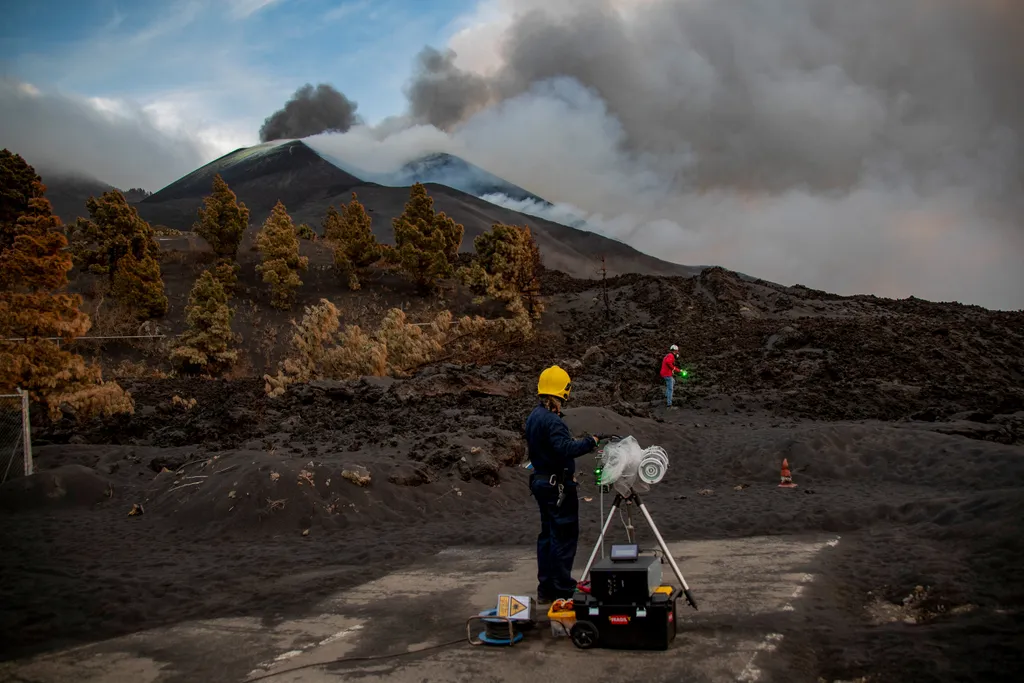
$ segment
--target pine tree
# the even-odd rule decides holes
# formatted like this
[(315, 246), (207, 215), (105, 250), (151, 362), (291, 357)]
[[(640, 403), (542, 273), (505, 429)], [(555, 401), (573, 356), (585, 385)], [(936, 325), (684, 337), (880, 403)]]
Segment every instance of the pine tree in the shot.
[(417, 183), (411, 188), (410, 197), (402, 214), (393, 220), (396, 248), (391, 256), (419, 287), (426, 289), (434, 286), (438, 279), (450, 277), (454, 274), (453, 262), (457, 259), (465, 228), (443, 213), (434, 213), (433, 201), (422, 184)]
[(11, 152), (6, 148), (0, 151), (0, 249), (8, 248), (13, 244), (18, 218), (28, 213), (31, 200), (42, 197), (42, 180), (20, 155)]
[(230, 348), (236, 339), (230, 328), (234, 312), (228, 305), (228, 296), (222, 284), (209, 270), (205, 270), (198, 278), (191, 292), (186, 312), (188, 330), (180, 337), (178, 345), (171, 352), (171, 361), (188, 372), (198, 371), (211, 374), (224, 370), (237, 359), (237, 350)]
[(256, 243), (261, 255), (262, 263), (257, 266), (257, 271), (262, 274), (264, 282), (270, 284), (272, 292), (272, 305), (281, 309), (290, 309), (296, 290), (303, 284), (298, 273), (308, 268), (308, 258), (299, 254), (299, 243), (293, 222), (284, 205), (279, 200), (257, 236)]
[(234, 261), (225, 259), (221, 259), (214, 264), (213, 273), (217, 280), (220, 282), (229, 298), (234, 295), (236, 288), (238, 277), (241, 269), (238, 263)]
[(342, 205), (344, 211), (340, 214), (333, 206), (329, 207), (323, 222), (324, 238), (333, 250), (335, 266), (339, 274), (346, 279), (350, 289), (357, 291), (360, 287), (359, 275), (364, 275), (368, 268), (382, 259), (383, 251), (372, 232), (372, 221), (364, 207), (358, 200), (356, 193), (352, 193), (352, 199), (348, 205)]
[(100, 198), (90, 197), (86, 203), (91, 219), (78, 219), (71, 232), (71, 250), (80, 267), (86, 268), (92, 273), (109, 276), (112, 293), (141, 319), (163, 315), (168, 308), (159, 263), (159, 249), (153, 228), (139, 216), (134, 206), (130, 205), (118, 190), (104, 192)]
[(103, 382), (99, 366), (87, 366), (82, 356), (65, 351), (47, 337), (58, 337), (65, 343), (85, 334), (91, 326), (90, 318), (80, 310), (81, 298), (61, 291), (68, 285), (67, 274), (73, 267), (60, 219), (54, 215), (38, 175), (21, 157), (4, 150), (0, 155), (0, 311), (0, 392), (11, 393), (17, 388), (28, 390), (32, 398), (48, 405), (51, 418), (59, 418), (61, 405), (66, 404), (83, 416), (133, 411), (133, 401), (116, 382)]
[(542, 267), (539, 249), (528, 226), (518, 226), (494, 224), (491, 229), (475, 238), (476, 261), (471, 267), (460, 269), (459, 278), (478, 294), (485, 295), (514, 304), (517, 299), (524, 306), (533, 318), (539, 317), (544, 308), (540, 300), (539, 274)]
[(110, 292), (113, 297), (128, 304), (129, 308), (141, 319), (161, 317), (166, 314), (169, 306), (168, 299), (165, 294), (159, 264), (151, 255), (145, 255), (141, 261), (137, 259), (130, 251), (117, 264)]
[(212, 193), (204, 198), (204, 206), (197, 209), (198, 219), (193, 226), (193, 231), (208, 242), (219, 258), (232, 261), (236, 260), (239, 246), (249, 222), (250, 212), (244, 203), (238, 200), (235, 194), (218, 173), (213, 180)]

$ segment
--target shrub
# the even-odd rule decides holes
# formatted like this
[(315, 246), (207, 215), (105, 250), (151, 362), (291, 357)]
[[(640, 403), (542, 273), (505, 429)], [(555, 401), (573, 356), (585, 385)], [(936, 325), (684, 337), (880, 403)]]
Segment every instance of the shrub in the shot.
[(325, 378), (346, 379), (362, 376), (406, 376), (415, 369), (444, 357), (469, 359), (492, 354), (500, 346), (524, 341), (533, 334), (529, 317), (521, 306), (514, 318), (490, 320), (468, 316), (455, 320), (450, 311), (441, 311), (426, 326), (409, 323), (401, 309), (389, 309), (376, 332), (369, 336), (357, 324), (340, 329), (340, 312), (331, 302), (321, 298), (319, 305), (307, 307), (302, 321), (296, 324), (289, 355), (283, 362), (276, 376), (265, 375), (265, 390), (271, 397), (283, 394), (289, 384)]

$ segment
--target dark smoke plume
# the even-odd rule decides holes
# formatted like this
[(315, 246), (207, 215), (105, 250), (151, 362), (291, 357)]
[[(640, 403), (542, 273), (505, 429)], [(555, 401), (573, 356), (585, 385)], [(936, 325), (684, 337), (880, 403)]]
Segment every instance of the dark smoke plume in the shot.
[(283, 108), (266, 119), (260, 130), (260, 138), (261, 142), (289, 138), (302, 138), (326, 132), (346, 132), (359, 121), (356, 111), (358, 105), (329, 84), (318, 84), (315, 89), (311, 84), (305, 84), (296, 91)]
[(428, 46), (418, 54), (414, 78), (405, 92), (411, 106), (411, 113), (414, 119), (424, 121), (442, 130), (447, 130), (485, 105), (489, 97), (489, 87), (485, 78), (460, 70), (454, 63), (455, 53), (450, 50), (440, 51)]

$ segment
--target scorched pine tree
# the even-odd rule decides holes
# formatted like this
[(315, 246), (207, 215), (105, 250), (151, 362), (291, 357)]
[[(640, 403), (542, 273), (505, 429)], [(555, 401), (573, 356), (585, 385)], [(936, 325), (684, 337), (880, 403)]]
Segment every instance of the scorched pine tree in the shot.
[(11, 393), (17, 388), (29, 391), (33, 400), (45, 402), (53, 419), (59, 418), (62, 405), (67, 405), (83, 417), (133, 411), (133, 401), (116, 382), (103, 382), (100, 367), (87, 365), (82, 357), (59, 347), (53, 337), (66, 343), (86, 333), (91, 325), (89, 317), (80, 310), (81, 298), (64, 292), (72, 262), (60, 219), (53, 215), (40, 178), (22, 157), (5, 150), (0, 153), (0, 392)]
[(215, 269), (216, 276), (221, 282), (229, 296), (233, 293), (240, 268), (237, 263), (237, 254), (240, 243), (249, 224), (250, 211), (240, 200), (218, 173), (213, 179), (212, 193), (204, 198), (204, 206), (197, 210), (198, 219), (193, 227), (193, 231), (209, 243), (218, 259)]
[(308, 266), (308, 258), (299, 254), (299, 242), (293, 222), (284, 205), (279, 200), (257, 235), (256, 243), (261, 255), (262, 261), (256, 270), (263, 275), (263, 280), (271, 286), (273, 306), (285, 310), (291, 307), (297, 289), (301, 286), (302, 282), (299, 276), (299, 271), (305, 271)]
[(539, 275), (541, 268), (541, 259), (539, 250), (528, 226), (494, 224), (491, 229), (475, 238), (476, 259), (472, 266), (460, 270), (460, 279), (476, 293), (508, 302), (511, 307), (523, 306), (532, 318), (538, 318), (543, 311), (540, 295)]
[(86, 203), (91, 219), (78, 219), (71, 231), (71, 250), (80, 267), (94, 273), (109, 276), (112, 294), (141, 319), (160, 317), (166, 313), (168, 306), (159, 264), (159, 249), (153, 229), (126, 200), (118, 190), (112, 190), (102, 194), (100, 198), (90, 197)]
[(434, 287), (439, 279), (450, 277), (454, 274), (453, 262), (457, 259), (465, 228), (442, 212), (436, 214), (433, 209), (433, 201), (422, 184), (417, 183), (411, 188), (410, 197), (402, 214), (393, 220), (396, 247), (391, 256), (421, 289)]
[(248, 225), (250, 212), (244, 203), (239, 201), (226, 182), (217, 174), (213, 178), (212, 193), (204, 198), (204, 206), (197, 209), (198, 219), (192, 230), (209, 243), (215, 254), (220, 258), (235, 262), (241, 240)]
[(333, 251), (335, 266), (340, 276), (345, 278), (350, 289), (357, 291), (360, 287), (359, 275), (364, 275), (369, 267), (381, 260), (383, 253), (382, 245), (377, 242), (372, 231), (372, 221), (364, 207), (358, 200), (356, 193), (352, 193), (352, 199), (348, 205), (342, 204), (343, 211), (339, 212), (332, 206), (328, 208), (328, 212), (322, 223), (324, 238)]
[(237, 351), (231, 348), (236, 339), (230, 328), (234, 311), (228, 306), (228, 297), (222, 283), (207, 269), (201, 273), (191, 292), (186, 312), (188, 328), (171, 354), (172, 361), (186, 372), (217, 373), (229, 367), (237, 358)]

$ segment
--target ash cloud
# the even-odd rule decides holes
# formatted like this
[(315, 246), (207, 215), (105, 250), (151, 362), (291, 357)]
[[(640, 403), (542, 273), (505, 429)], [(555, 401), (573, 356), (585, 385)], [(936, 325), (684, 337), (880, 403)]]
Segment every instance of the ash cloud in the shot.
[(307, 83), (298, 89), (287, 102), (283, 108), (275, 112), (266, 119), (259, 132), (261, 142), (291, 138), (303, 138), (326, 132), (346, 132), (360, 120), (355, 111), (359, 105), (329, 84), (319, 84), (315, 87)]
[(442, 130), (447, 130), (484, 106), (490, 98), (489, 85), (485, 78), (459, 69), (454, 62), (456, 55), (450, 48), (443, 51), (428, 46), (423, 49), (417, 57), (414, 77), (405, 92), (410, 104), (410, 114), (414, 120), (425, 122)]
[(501, 5), (514, 14), (500, 38), (500, 67), (484, 76), (461, 69), (450, 54), (423, 61), (407, 90), (411, 120), (449, 132), (448, 149), (479, 165), (586, 218), (595, 229), (663, 257), (686, 263), (715, 263), (787, 284), (798, 282), (833, 291), (956, 300), (1002, 308), (1024, 307), (1024, 98), (1024, 3), (1008, 0), (933, 0), (921, 3), (833, 0), (561, 0), (539, 9), (533, 0), (508, 1)]

